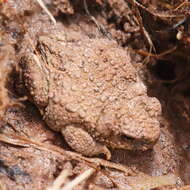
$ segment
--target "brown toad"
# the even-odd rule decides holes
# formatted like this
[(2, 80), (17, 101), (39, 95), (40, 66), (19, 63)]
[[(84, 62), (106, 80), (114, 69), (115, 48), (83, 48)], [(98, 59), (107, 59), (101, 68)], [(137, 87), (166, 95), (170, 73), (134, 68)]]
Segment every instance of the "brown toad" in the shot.
[(159, 124), (157, 118), (161, 111), (161, 107), (159, 101), (155, 98), (147, 96), (146, 88), (138, 76), (134, 67), (132, 66), (130, 58), (127, 52), (118, 46), (116, 42), (105, 39), (91, 39), (87, 36), (83, 35), (83, 39), (81, 39), (81, 34), (77, 32), (68, 33), (66, 36), (61, 33), (56, 32), (48, 35), (40, 36), (38, 42), (37, 48), (38, 54), (31, 53), (23, 57), (20, 62), (24, 84), (29, 93), (32, 100), (39, 109), (47, 125), (54, 130), (62, 132), (67, 143), (76, 151), (87, 156), (92, 156), (102, 153), (106, 154), (108, 160), (111, 155), (107, 147), (134, 150), (146, 150), (152, 147), (158, 139), (160, 131)]

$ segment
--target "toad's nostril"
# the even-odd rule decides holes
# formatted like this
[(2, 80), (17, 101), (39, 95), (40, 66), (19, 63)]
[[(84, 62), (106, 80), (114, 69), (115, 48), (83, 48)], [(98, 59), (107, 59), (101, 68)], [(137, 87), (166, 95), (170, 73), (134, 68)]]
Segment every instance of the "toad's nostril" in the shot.
[(122, 140), (129, 141), (134, 141), (135, 139), (136, 138), (126, 135), (122, 134), (124, 135), (121, 135)]

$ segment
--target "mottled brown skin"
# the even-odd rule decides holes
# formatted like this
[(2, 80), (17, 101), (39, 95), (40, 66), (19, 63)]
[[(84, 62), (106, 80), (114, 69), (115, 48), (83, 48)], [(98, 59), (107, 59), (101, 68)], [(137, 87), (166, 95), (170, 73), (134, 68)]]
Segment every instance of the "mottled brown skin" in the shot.
[(33, 101), (39, 109), (44, 119), (49, 127), (56, 131), (60, 131), (69, 145), (76, 151), (87, 156), (93, 156), (102, 153), (106, 154), (108, 160), (111, 155), (107, 147), (135, 150), (146, 150), (152, 147), (158, 139), (160, 132), (159, 123), (157, 119), (161, 112), (161, 107), (159, 102), (156, 98), (148, 97), (146, 92), (146, 88), (138, 76), (136, 70), (132, 65), (128, 52), (117, 46), (116, 42), (105, 39), (91, 39), (83, 34), (83, 39), (77, 32), (70, 33), (66, 35), (56, 32), (45, 36), (40, 36), (37, 48), (38, 55), (31, 53), (21, 59), (22, 74), (25, 86), (29, 93)]

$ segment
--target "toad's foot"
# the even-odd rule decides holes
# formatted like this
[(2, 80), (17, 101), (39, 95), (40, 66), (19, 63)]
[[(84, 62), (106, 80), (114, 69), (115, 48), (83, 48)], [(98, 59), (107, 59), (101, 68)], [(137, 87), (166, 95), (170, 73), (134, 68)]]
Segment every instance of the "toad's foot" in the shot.
[(97, 155), (102, 153), (106, 155), (106, 158), (109, 160), (111, 158), (111, 154), (107, 147), (97, 143), (90, 135), (89, 133), (88, 133), (84, 130), (82, 128), (76, 127), (73, 125), (68, 125), (62, 129), (62, 133), (67, 143), (68, 143), (71, 148), (85, 156), (92, 156)]

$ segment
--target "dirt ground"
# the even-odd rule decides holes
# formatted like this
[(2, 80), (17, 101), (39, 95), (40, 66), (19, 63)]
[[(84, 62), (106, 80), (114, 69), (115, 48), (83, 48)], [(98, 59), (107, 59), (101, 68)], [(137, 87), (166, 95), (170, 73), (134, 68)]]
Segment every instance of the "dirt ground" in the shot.
[[(190, 181), (190, 116), (190, 83), (189, 48), (190, 44), (189, 1), (185, 4), (181, 1), (174, 0), (170, 2), (150, 0), (137, 1), (113, 0), (83, 0), (44, 0), (44, 4), (51, 12), (56, 21), (55, 25), (36, 0), (0, 0), (0, 190), (28, 190), (32, 189), (39, 190), (54, 190), (69, 189), (68, 185), (83, 174), (87, 175), (79, 184), (74, 185), (73, 189), (124, 189), (128, 190), (153, 189), (160, 190), (164, 189), (173, 190), (178, 189), (182, 190), (189, 189)], [(28, 98), (26, 91), (22, 87), (22, 82), (20, 74), (19, 62), (22, 56), (31, 48), (35, 49), (39, 35), (48, 33), (56, 28), (66, 34), (74, 31), (90, 37), (105, 38), (116, 41), (122, 48), (130, 53), (132, 63), (148, 90), (148, 95), (156, 98), (161, 102), (162, 113), (159, 118), (161, 133), (159, 138), (152, 150), (142, 151), (111, 150), (112, 157), (110, 161), (106, 161), (103, 157), (95, 158), (89, 158), (72, 151), (60, 134), (48, 128), (35, 105)], [(56, 178), (62, 174), (62, 188), (54, 187)]]

